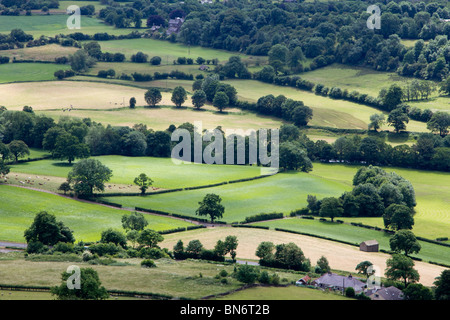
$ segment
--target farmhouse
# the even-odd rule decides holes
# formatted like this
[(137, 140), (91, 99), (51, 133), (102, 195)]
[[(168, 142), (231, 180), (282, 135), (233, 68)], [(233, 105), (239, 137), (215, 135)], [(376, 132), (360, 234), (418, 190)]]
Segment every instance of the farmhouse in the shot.
[(327, 289), (343, 291), (348, 287), (352, 287), (357, 294), (363, 291), (366, 285), (365, 283), (357, 279), (352, 277), (351, 275), (347, 276), (343, 276), (339, 275), (329, 272), (317, 279), (312, 282), (312, 285), (323, 289)]
[(377, 290), (371, 294), (367, 295), (372, 299), (370, 300), (403, 300), (403, 294), (401, 290), (393, 286), (391, 286), (386, 288), (384, 287)]
[(378, 252), (379, 250), (379, 245), (377, 241), (375, 240), (368, 240), (360, 243), (360, 251), (371, 252)]
[(177, 18), (169, 20), (169, 25), (167, 30), (167, 34), (169, 35), (173, 33), (175, 33), (175, 34), (179, 32), (183, 23), (184, 23), (184, 19), (179, 17), (177, 17)]

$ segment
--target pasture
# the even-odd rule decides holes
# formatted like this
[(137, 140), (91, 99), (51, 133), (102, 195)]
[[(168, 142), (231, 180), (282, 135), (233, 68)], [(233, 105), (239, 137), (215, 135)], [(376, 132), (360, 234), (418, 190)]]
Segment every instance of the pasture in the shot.
[[(442, 237), (449, 237), (450, 223), (450, 212), (448, 209), (450, 205), (450, 200), (448, 196), (450, 193), (450, 174), (447, 172), (429, 171), (401, 168), (393, 168), (388, 167), (384, 168), (387, 172), (393, 171), (411, 182), (414, 188), (416, 195), (417, 206), (415, 207), (416, 213), (414, 217), (415, 223), (413, 231), (416, 235), (431, 239)], [(352, 184), (352, 179), (359, 166), (336, 164), (328, 164), (314, 163), (313, 171), (309, 174), (350, 185)], [(373, 226), (384, 227), (382, 218), (343, 218), (342, 220), (353, 222), (360, 222)]]
[[(253, 166), (225, 165), (213, 165), (189, 163), (187, 164), (175, 164), (171, 158), (139, 157), (109, 156), (99, 156), (97, 157), (90, 157), (98, 160), (112, 170), (113, 174), (111, 180), (106, 184), (118, 184), (129, 185), (133, 184), (133, 180), (141, 173), (145, 173), (154, 180), (153, 187), (165, 189), (181, 188), (199, 186), (233, 180), (259, 176), (261, 172), (261, 168)], [(39, 161), (16, 164), (11, 166), (11, 171), (10, 175), (12, 178), (14, 173), (22, 173), (31, 175), (44, 176), (50, 174), (55, 177), (66, 178), (71, 168), (67, 162), (62, 162), (55, 160), (41, 160)]]
[(227, 295), (215, 298), (215, 300), (256, 300), (260, 301), (267, 300), (314, 300), (312, 301), (321, 300), (353, 300), (340, 294), (334, 294), (330, 292), (295, 286), (289, 286), (287, 287), (256, 287), (243, 290)]
[(188, 46), (178, 43), (173, 43), (166, 41), (144, 38), (146, 39), (131, 39), (104, 41), (100, 43), (103, 52), (120, 52), (126, 55), (126, 59), (130, 59), (132, 55), (140, 51), (148, 55), (150, 58), (154, 56), (160, 56), (162, 59), (162, 64), (170, 64), (179, 57), (183, 57), (195, 59), (201, 57), (207, 60), (217, 59), (222, 63), (227, 61), (232, 56), (240, 55), (241, 59), (251, 65), (263, 63), (267, 61), (267, 57), (261, 57), (238, 54), (239, 53), (197, 46)]
[(185, 191), (140, 197), (105, 197), (106, 200), (121, 204), (126, 207), (131, 207), (135, 206), (143, 208), (163, 211), (191, 216), (195, 216), (195, 211), (198, 207), (198, 203), (208, 193), (218, 194), (222, 199), (222, 204), (225, 208), (224, 216), (221, 220), (229, 223), (243, 221), (245, 217), (262, 213), (281, 212), (288, 215), (291, 210), (299, 209), (305, 207), (307, 194), (314, 194), (320, 197), (337, 196), (351, 189), (344, 184), (323, 178), (300, 172), (295, 173), (282, 173), (256, 180), (225, 185), (203, 189)]
[[(313, 119), (307, 124), (311, 125), (333, 127), (337, 128), (366, 129), (371, 115), (375, 113), (382, 113), (382, 111), (366, 106), (343, 100), (336, 100), (321, 96), (316, 95), (311, 92), (304, 91), (289, 87), (284, 87), (252, 80), (227, 80), (223, 82), (233, 85), (237, 89), (239, 99), (255, 102), (262, 96), (272, 94), (276, 96), (280, 94), (292, 99), (303, 101), (305, 105), (313, 108)], [(407, 125), (407, 131), (422, 132), (428, 132), (425, 123), (412, 120)], [(380, 129), (385, 130), (393, 131), (393, 128), (385, 125)]]
[[(76, 52), (78, 49), (74, 47), (67, 47), (61, 46), (57, 44), (49, 44), (44, 46), (31, 47), (16, 49), (5, 50), (1, 52), (3, 56), (10, 56), (11, 61), (15, 58), (18, 60), (30, 60), (47, 61), (54, 62), (56, 57), (68, 56)], [(29, 69), (32, 65), (28, 65)], [(61, 66), (61, 68), (66, 66)]]
[[(55, 71), (63, 69), (64, 70), (69, 69), (70, 66), (40, 63), (9, 63), (0, 65), (0, 84), (4, 83), (32, 81), (40, 81), (53, 80), (55, 79), (54, 75)], [(18, 92), (13, 89), (19, 87), (24, 84), (11, 84), (6, 86), (0, 85), (0, 90), (2, 97), (2, 105), (8, 106), (16, 99), (22, 102), (21, 107), (28, 105), (34, 102), (36, 100), (27, 98), (25, 92)], [(47, 98), (50, 96), (48, 95), (41, 98)], [(27, 84), (32, 86), (34, 84)]]
[(55, 35), (64, 34), (70, 34), (76, 32), (82, 32), (86, 34), (104, 33), (105, 32), (116, 35), (127, 34), (131, 33), (134, 29), (117, 29), (114, 27), (107, 25), (98, 19), (85, 16), (81, 16), (81, 30), (74, 29), (72, 30), (67, 28), (67, 20), (69, 16), (64, 14), (59, 14), (53, 15), (16, 16), (3, 16), (0, 20), (0, 33), (8, 33), (13, 29), (19, 28), (31, 35), (36, 39), (40, 37), (41, 35), (54, 37)]
[[(108, 290), (118, 290), (133, 291), (162, 294), (177, 297), (183, 297), (193, 299), (199, 299), (206, 296), (223, 293), (240, 288), (242, 284), (230, 276), (227, 277), (228, 283), (223, 285), (220, 280), (214, 277), (222, 270), (226, 270), (228, 274), (232, 274), (234, 266), (217, 263), (211, 263), (195, 260), (176, 261), (169, 259), (163, 259), (155, 260), (156, 268), (140, 268), (140, 259), (114, 259), (123, 264), (119, 266), (94, 265), (83, 262), (75, 262), (80, 268), (91, 267), (97, 271), (102, 285)], [(73, 262), (61, 260), (61, 262), (47, 262), (43, 256), (43, 261), (37, 262), (22, 258), (3, 260), (0, 266), (0, 274), (5, 276), (1, 278), (3, 284), (50, 286), (61, 285), (61, 273), (67, 269)], [(298, 280), (299, 274), (277, 271), (278, 275), (290, 282)]]
[[(76, 241), (96, 241), (100, 240), (101, 232), (108, 228), (122, 230), (121, 218), (125, 214), (130, 214), (129, 211), (121, 210), (76, 200), (67, 197), (63, 197), (49, 193), (43, 192), (17, 187), (4, 185), (0, 185), (0, 203), (2, 204), (0, 210), (0, 240), (4, 240), (18, 242), (25, 242), (23, 235), (24, 231), (30, 226), (36, 214), (43, 210), (53, 214), (68, 227), (73, 230)], [(158, 231), (166, 230), (181, 227), (186, 227), (192, 224), (179, 220), (162, 216), (150, 215), (144, 215), (149, 223), (148, 228)]]

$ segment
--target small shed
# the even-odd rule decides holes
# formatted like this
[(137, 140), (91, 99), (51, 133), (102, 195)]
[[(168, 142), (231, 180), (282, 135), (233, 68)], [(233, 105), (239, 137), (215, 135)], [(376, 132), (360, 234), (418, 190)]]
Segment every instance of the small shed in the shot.
[(379, 243), (375, 240), (368, 240), (360, 243), (360, 251), (371, 252), (378, 252), (379, 250)]
[(310, 277), (306, 275), (306, 276), (302, 278), (297, 281), (296, 280), (296, 285), (307, 285), (311, 282), (311, 278)]

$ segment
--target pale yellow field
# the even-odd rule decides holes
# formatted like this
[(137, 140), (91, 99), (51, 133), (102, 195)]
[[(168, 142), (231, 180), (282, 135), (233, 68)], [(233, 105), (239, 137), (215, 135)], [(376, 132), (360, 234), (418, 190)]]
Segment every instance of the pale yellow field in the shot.
[[(378, 267), (383, 277), (386, 266), (386, 260), (392, 256), (382, 253), (371, 253), (359, 251), (358, 247), (343, 244), (331, 241), (300, 235), (277, 231), (257, 229), (219, 227), (203, 229), (165, 235), (165, 239), (160, 246), (172, 250), (177, 241), (181, 239), (186, 246), (190, 240), (199, 239), (206, 249), (213, 249), (218, 239), (224, 240), (227, 235), (234, 235), (238, 237), (237, 259), (258, 259), (255, 254), (258, 245), (263, 241), (269, 241), (277, 244), (293, 242), (301, 248), (306, 257), (310, 259), (312, 266), (323, 254), (328, 260), (331, 268), (351, 272), (355, 272), (355, 267), (361, 262), (366, 260), (371, 261), (374, 265)], [(415, 269), (417, 269), (420, 275), (420, 283), (427, 286), (431, 286), (435, 279), (445, 268), (427, 263), (415, 261)]]

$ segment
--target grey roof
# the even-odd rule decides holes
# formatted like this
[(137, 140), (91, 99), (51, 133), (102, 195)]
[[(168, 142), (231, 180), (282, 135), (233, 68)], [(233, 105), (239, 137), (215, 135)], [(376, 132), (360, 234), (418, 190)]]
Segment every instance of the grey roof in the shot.
[(391, 287), (377, 289), (377, 291), (370, 295), (371, 299), (378, 300), (403, 300), (403, 292), (399, 289), (393, 286), (389, 286)]
[(364, 243), (369, 246), (372, 245), (378, 245), (378, 244), (377, 240), (368, 240), (361, 242)]
[(351, 276), (343, 276), (332, 273), (327, 273), (322, 276), (314, 281), (315, 284), (324, 287), (338, 287), (343, 288), (352, 287), (356, 291), (361, 291), (365, 287), (365, 283)]

